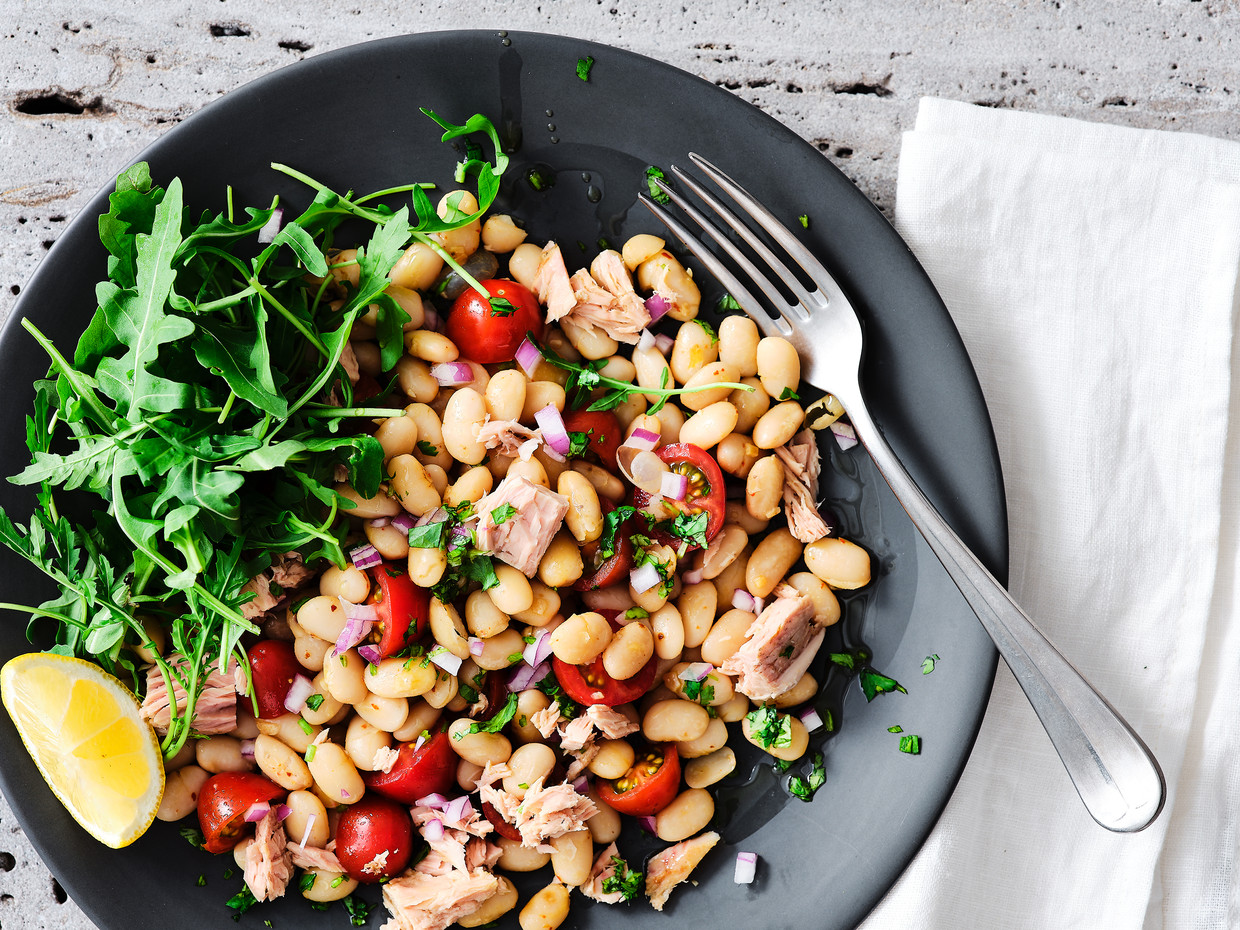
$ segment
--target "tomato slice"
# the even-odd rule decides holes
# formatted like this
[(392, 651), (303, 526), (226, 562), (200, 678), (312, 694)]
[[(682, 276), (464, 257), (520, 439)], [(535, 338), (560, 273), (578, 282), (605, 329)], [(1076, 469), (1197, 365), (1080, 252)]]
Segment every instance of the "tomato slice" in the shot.
[[(652, 506), (652, 495), (636, 488), (634, 492), (634, 506), (652, 513), (657, 520), (671, 519), (683, 513), (692, 516), (704, 511), (708, 518), (704, 535), (708, 543), (722, 528), (726, 505), (726, 492), (722, 472), (712, 456), (698, 446), (688, 443), (674, 443), (662, 447), (657, 453), (673, 472), (686, 475), (688, 479), (688, 490), (684, 501), (662, 500)], [(682, 541), (658, 529), (651, 535), (661, 542), (675, 546)], [(701, 548), (689, 542), (689, 550)]]
[[(601, 655), (585, 667), (571, 665), (552, 655), (552, 665), (556, 678), (564, 692), (574, 701), (585, 706), (593, 704), (604, 704), (611, 707), (635, 701), (647, 692), (653, 684), (657, 669), (658, 658), (654, 655), (639, 672), (629, 679), (618, 680), (609, 675), (604, 667)], [(622, 626), (615, 618), (617, 612), (605, 610), (600, 612), (608, 621), (614, 632)]]
[(379, 616), (379, 628), (381, 632), (378, 648), (383, 657), (389, 657), (401, 651), (421, 636), (428, 622), (430, 599), (430, 591), (414, 584), (407, 573), (393, 564), (386, 562), (369, 570), (373, 583), (369, 603), (374, 605)]
[(566, 432), (583, 432), (588, 434), (587, 452), (597, 457), (602, 465), (613, 471), (617, 468), (616, 453), (623, 441), (623, 430), (616, 416), (611, 411), (591, 411), (586, 409), (568, 411), (562, 416)]
[[(336, 848), (335, 852), (346, 874), (361, 883), (372, 884), (394, 877), (403, 871), (411, 858), (413, 843), (413, 824), (408, 810), (395, 802), (382, 797), (367, 796), (351, 806), (341, 815), (335, 831)], [(385, 854), (381, 864), (376, 860)]]
[(508, 823), (489, 802), (481, 801), (481, 812), (492, 825), (498, 834), (513, 841), (522, 842), (521, 832), (512, 824)]
[[(586, 543), (581, 549), (584, 568), (582, 576), (572, 585), (576, 591), (590, 591), (627, 581), (634, 559), (634, 547), (631, 538), (633, 517), (617, 528), (611, 556), (603, 557), (601, 549), (601, 539)], [(615, 510), (615, 504), (605, 497), (600, 500), (604, 516)]]
[(244, 816), (252, 805), (282, 797), (286, 791), (266, 778), (255, 773), (240, 771), (236, 772), (224, 772), (214, 775), (205, 782), (199, 793), (197, 809), (201, 829), (204, 836), (204, 850), (217, 854), (231, 850), (241, 840), (244, 827)]
[(528, 331), (540, 340), (544, 327), (544, 315), (534, 294), (520, 283), (506, 279), (491, 279), (479, 282), (492, 298), (501, 298), (508, 301), (514, 309), (506, 315), (494, 315), (493, 309), (476, 289), (468, 288), (454, 301), (447, 318), (445, 332), (460, 350), (463, 357), (484, 364), (511, 361)]
[(676, 797), (679, 788), (681, 767), (675, 744), (667, 743), (655, 746), (640, 754), (628, 772), (619, 779), (598, 781), (596, 789), (601, 799), (619, 812), (635, 816), (654, 815), (663, 809)]
[(261, 640), (250, 648), (247, 654), (259, 718), (267, 719), (282, 716), (286, 711), (284, 704), (294, 678), (305, 672), (296, 658), (292, 644), (278, 640)]
[(367, 788), (401, 803), (411, 805), (418, 799), (431, 794), (447, 792), (455, 782), (455, 776), (458, 759), (451, 746), (447, 732), (440, 731), (434, 734), (419, 747), (413, 742), (400, 744), (397, 759), (389, 772), (378, 771), (361, 773)]

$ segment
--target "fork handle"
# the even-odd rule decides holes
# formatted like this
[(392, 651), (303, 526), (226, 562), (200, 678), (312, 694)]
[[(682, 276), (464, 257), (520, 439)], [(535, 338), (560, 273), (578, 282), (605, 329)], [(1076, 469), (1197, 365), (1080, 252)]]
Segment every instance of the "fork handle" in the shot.
[(897, 498), (979, 618), (1035, 710), (1089, 813), (1102, 827), (1119, 832), (1136, 832), (1148, 826), (1162, 810), (1166, 788), (1163, 774), (1151, 751), (1121, 716), (1063, 656), (951, 528), (917, 486), (883, 438), (863, 402), (841, 399), (857, 434)]

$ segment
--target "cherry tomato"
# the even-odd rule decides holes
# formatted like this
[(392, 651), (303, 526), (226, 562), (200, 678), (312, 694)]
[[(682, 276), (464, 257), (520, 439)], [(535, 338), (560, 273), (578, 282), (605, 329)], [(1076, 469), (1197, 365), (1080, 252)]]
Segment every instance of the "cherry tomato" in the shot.
[(295, 676), (305, 673), (296, 658), (292, 644), (278, 640), (261, 640), (249, 649), (248, 657), (259, 718), (275, 718), (287, 713), (284, 703)]
[(515, 309), (505, 315), (496, 315), (477, 290), (469, 287), (453, 302), (446, 323), (446, 334), (460, 350), (463, 357), (484, 364), (511, 361), (527, 332), (532, 332), (536, 338), (541, 338), (544, 326), (544, 316), (535, 295), (520, 283), (506, 279), (492, 279), (479, 282), (492, 297), (507, 300)]
[(446, 793), (455, 782), (457, 759), (446, 732), (440, 731), (432, 736), (419, 747), (413, 742), (400, 744), (397, 759), (389, 772), (378, 771), (362, 773), (363, 780), (369, 789), (403, 804), (411, 805), (418, 799), (434, 793)]
[(201, 829), (204, 836), (204, 850), (217, 854), (231, 850), (240, 841), (245, 825), (244, 816), (252, 805), (273, 800), (284, 795), (284, 790), (266, 778), (256, 773), (240, 771), (219, 773), (208, 779), (200, 790), (197, 809)]
[(616, 416), (611, 411), (592, 411), (584, 409), (567, 411), (563, 415), (563, 420), (566, 431), (589, 433), (587, 451), (596, 455), (602, 465), (614, 471), (617, 465), (616, 455), (623, 439), (623, 430)]
[(635, 816), (654, 815), (667, 806), (677, 796), (680, 780), (680, 764), (675, 744), (667, 743), (654, 746), (639, 754), (630, 770), (619, 779), (598, 781), (596, 789), (601, 799), (619, 812)]
[[(336, 845), (335, 852), (346, 874), (361, 883), (372, 884), (399, 874), (405, 869), (411, 857), (413, 844), (413, 824), (408, 810), (395, 802), (381, 797), (367, 796), (346, 809), (340, 817), (335, 833)], [(386, 857), (380, 865), (375, 861), (385, 853)]]
[[(634, 547), (631, 538), (633, 517), (618, 527), (610, 556), (603, 557), (601, 537), (582, 546), (581, 553), (584, 565), (583, 574), (573, 586), (576, 591), (587, 591), (607, 587), (627, 580), (633, 563)], [(615, 504), (603, 497), (600, 501), (604, 516), (615, 510)]]
[(389, 657), (399, 652), (422, 635), (428, 622), (430, 598), (429, 591), (414, 584), (406, 571), (386, 562), (369, 570), (374, 583), (368, 603), (373, 604), (379, 616), (380, 639), (378, 649), (383, 657)]
[[(673, 472), (685, 475), (689, 479), (685, 501), (672, 501), (665, 498), (651, 507), (652, 496), (637, 488), (634, 492), (634, 506), (648, 510), (659, 520), (671, 519), (683, 513), (692, 516), (705, 511), (708, 518), (704, 535), (708, 543), (722, 528), (726, 504), (724, 478), (718, 465), (710, 454), (696, 445), (685, 443), (664, 445), (657, 453)], [(653, 534), (659, 541), (675, 546), (682, 541), (660, 530)], [(689, 543), (689, 550), (701, 547)]]
[(489, 802), (481, 801), (481, 812), (491, 824), (499, 835), (514, 841), (521, 842), (522, 838), (520, 831), (513, 825), (507, 822)]
[[(653, 683), (657, 670), (658, 658), (654, 655), (640, 671), (629, 679), (618, 680), (609, 675), (604, 667), (601, 654), (586, 667), (571, 665), (552, 655), (552, 665), (556, 678), (564, 692), (574, 701), (585, 706), (593, 704), (604, 704), (611, 707), (635, 701), (648, 691)], [(601, 614), (606, 618), (614, 631), (620, 629), (621, 624), (615, 619), (617, 612), (604, 609)]]

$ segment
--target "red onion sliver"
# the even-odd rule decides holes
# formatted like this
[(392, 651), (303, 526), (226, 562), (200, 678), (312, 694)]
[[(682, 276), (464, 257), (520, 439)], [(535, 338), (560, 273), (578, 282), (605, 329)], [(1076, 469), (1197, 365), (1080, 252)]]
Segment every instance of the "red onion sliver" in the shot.
[(764, 608), (764, 599), (759, 597), (754, 597), (754, 604), (753, 613), (757, 615), (761, 614)]
[(366, 638), (378, 616), (374, 605), (357, 605), (346, 602), (346, 622), (336, 642), (331, 651), (331, 657), (335, 658), (352, 648)]
[(303, 675), (299, 674), (294, 677), (284, 701), (284, 708), (293, 714), (300, 714), (304, 707), (308, 697), (315, 692), (315, 687), (311, 680)]
[(700, 583), (703, 579), (702, 569), (699, 568), (686, 571), (681, 575), (683, 584), (695, 584)]
[(811, 706), (803, 710), (800, 715), (800, 719), (806, 727), (808, 731), (812, 732), (824, 726), (824, 722), (815, 707)]
[(474, 636), (468, 637), (469, 650), (472, 656), (477, 656), (482, 655), (485, 649), (485, 643), (481, 638)]
[(403, 511), (401, 514), (391, 518), (390, 523), (392, 526), (404, 532), (407, 532), (415, 527), (416, 519), (413, 515)]
[(366, 521), (367, 525), (372, 528), (382, 528), (388, 526), (392, 519), (388, 517), (378, 517)]
[(364, 569), (381, 564), (383, 560), (381, 554), (377, 551), (373, 545), (366, 544), (351, 550), (350, 556), (354, 566), (360, 569)]
[(668, 356), (672, 350), (675, 344), (674, 340), (671, 336), (664, 334), (660, 334), (656, 336), (656, 347), (663, 356)]
[(637, 345), (635, 349), (644, 351), (653, 347), (656, 345), (656, 336), (647, 329), (643, 329)]
[(661, 493), (663, 497), (677, 501), (683, 501), (687, 493), (687, 483), (688, 479), (686, 475), (668, 471), (662, 474), (661, 485)]
[(253, 804), (246, 811), (244, 818), (245, 822), (252, 823), (262, 820), (272, 808), (269, 802), (261, 801)]
[(468, 796), (463, 795), (449, 802), (444, 808), (444, 822), (459, 823), (464, 821), (467, 816), (467, 811), (472, 813), (472, 808)]
[(444, 838), (444, 825), (442, 821), (438, 819), (431, 819), (424, 824), (422, 828), (422, 834), (424, 839), (429, 842), (436, 842)]
[(587, 776), (583, 774), (572, 782), (572, 786), (577, 793), (584, 795), (588, 793), (589, 788), (589, 784)]
[(509, 680), (507, 687), (510, 692), (518, 692), (532, 687), (548, 675), (551, 670), (550, 666), (546, 661), (535, 667), (531, 667), (522, 663), (516, 666), (516, 670)]
[(358, 652), (370, 665), (378, 665), (382, 659), (382, 655), (376, 645), (369, 644), (358, 646)]
[(515, 353), (515, 360), (529, 378), (533, 379), (535, 370), (542, 359), (542, 355), (539, 349), (527, 336), (518, 347)]
[(830, 428), (843, 452), (857, 445), (858, 442), (855, 431), (851, 425), (837, 421), (831, 424)]
[(245, 739), (240, 741), (240, 751), (243, 758), (252, 761), (255, 757), (255, 739)]
[(657, 834), (655, 818), (651, 815), (647, 815), (638, 817), (638, 823), (642, 829), (653, 835)]
[(535, 636), (534, 642), (527, 645), (523, 651), (523, 659), (528, 666), (535, 667), (542, 663), (549, 657), (551, 651), (550, 632), (541, 629)]
[(285, 804), (280, 804), (271, 809), (275, 811), (277, 821), (280, 822), (284, 821), (291, 813), (291, 808)]
[(714, 669), (712, 664), (701, 662), (689, 664), (680, 674), (679, 677), (682, 681), (703, 681)]
[(633, 590), (639, 594), (651, 589), (661, 582), (661, 577), (655, 565), (649, 561), (630, 573), (630, 584)]
[(427, 740), (426, 736), (420, 734), (417, 739), (414, 745), (414, 752), (416, 753), (422, 746)]
[(429, 652), (429, 657), (431, 662), (451, 675), (456, 675), (459, 671), (463, 660), (449, 651), (441, 645), (437, 645)]
[(655, 293), (645, 300), (645, 306), (650, 315), (652, 323), (656, 321), (669, 311), (670, 305), (666, 298), (662, 294)]
[(571, 444), (561, 415), (554, 405), (549, 404), (535, 413), (535, 420), (542, 432), (544, 443), (561, 455), (565, 455), (569, 452)]
[(753, 882), (756, 874), (757, 855), (746, 851), (737, 854), (734, 876), (734, 881), (738, 884), (749, 884)]
[(652, 451), (658, 443), (661, 437), (660, 434), (637, 426), (625, 441), (624, 445), (648, 451)]
[(257, 241), (261, 244), (269, 244), (273, 242), (282, 225), (284, 211), (282, 207), (276, 207), (267, 221), (257, 232)]
[(430, 374), (441, 386), (450, 387), (456, 387), (471, 384), (474, 380), (473, 371), (469, 365), (463, 362), (443, 362), (431, 367)]
[(754, 612), (755, 601), (752, 595), (746, 590), (742, 588), (737, 588), (733, 595), (732, 607), (750, 612)]
[(415, 806), (429, 808), (442, 811), (449, 800), (443, 795), (436, 792), (415, 800)]
[(308, 815), (305, 829), (299, 843), (299, 847), (304, 850), (314, 825), (318, 814), (312, 813)]

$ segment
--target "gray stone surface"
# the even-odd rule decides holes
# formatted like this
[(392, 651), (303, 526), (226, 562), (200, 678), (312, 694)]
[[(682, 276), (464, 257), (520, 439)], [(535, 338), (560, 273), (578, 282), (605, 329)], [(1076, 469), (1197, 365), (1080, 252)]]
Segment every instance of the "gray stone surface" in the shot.
[[(347, 44), (400, 33), (460, 28), (500, 28), (555, 32), (608, 43), (656, 57), (717, 83), (783, 121), (832, 160), (889, 215), (892, 210), (901, 131), (911, 127), (919, 97), (928, 95), (1130, 125), (1240, 138), (1235, 106), (1240, 92), (1240, 58), (1236, 54), (1240, 9), (1232, 0), (1081, 2), (828, 0), (684, 0), (660, 4), (627, 0), (420, 2), (346, 0), (328, 5), (286, 0), (125, 0), (72, 4), (59, 0), (0, 0), (0, 320), (7, 315), (28, 276), (75, 212), (146, 144), (202, 106), (258, 75)], [(60, 889), (0, 799), (0, 929), (88, 930), (92, 925)]]

